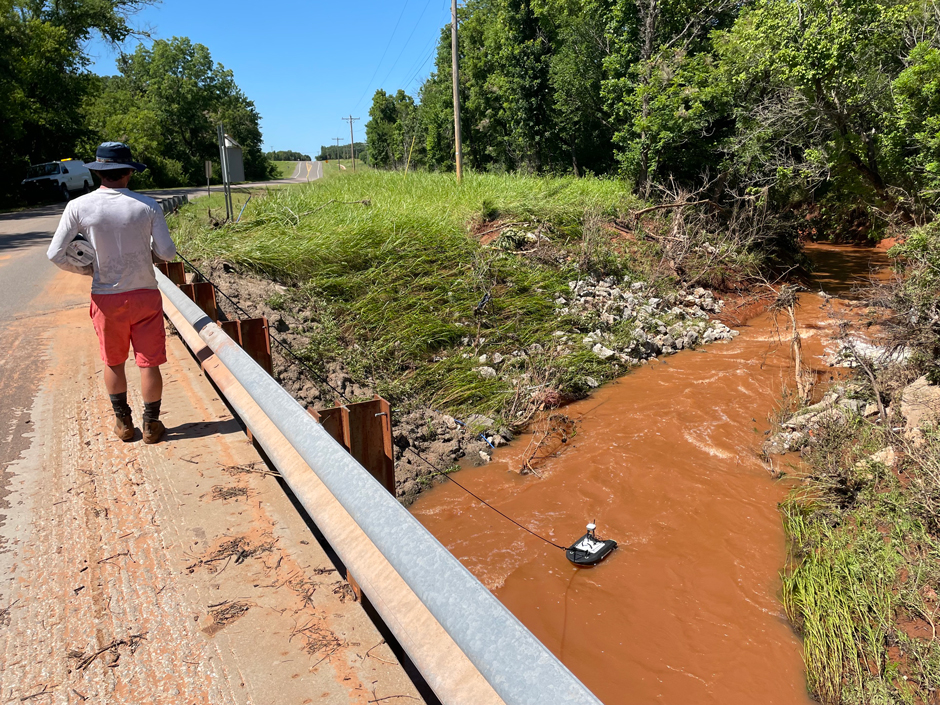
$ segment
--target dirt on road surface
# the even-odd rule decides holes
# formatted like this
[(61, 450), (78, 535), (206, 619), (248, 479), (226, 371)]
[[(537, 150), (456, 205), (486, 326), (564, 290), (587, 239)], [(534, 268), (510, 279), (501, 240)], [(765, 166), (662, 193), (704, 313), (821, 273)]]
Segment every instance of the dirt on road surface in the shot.
[[(87, 311), (88, 279), (58, 272), (24, 311), (0, 321), (5, 344), (0, 355), (0, 418), (4, 442), (0, 458), (0, 701), (56, 703), (365, 703), (376, 700), (423, 701), (391, 651), (225, 406), (178, 339), (169, 337), (163, 409), (168, 432), (161, 444), (122, 443), (111, 436), (112, 414), (101, 380), (102, 366)], [(142, 407), (136, 370), (129, 364), (130, 398), (138, 424)]]

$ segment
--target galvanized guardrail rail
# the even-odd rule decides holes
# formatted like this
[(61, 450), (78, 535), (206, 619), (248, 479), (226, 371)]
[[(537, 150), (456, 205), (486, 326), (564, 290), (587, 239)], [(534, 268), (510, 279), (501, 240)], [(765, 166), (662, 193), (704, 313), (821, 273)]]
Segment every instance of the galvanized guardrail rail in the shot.
[[(502, 700), (509, 705), (600, 705), (600, 701), (484, 586), (310, 416), (304, 408), (177, 287), (158, 270), (158, 286), (166, 298), (231, 375), (266, 417), (261, 424), (258, 415), (243, 414), (246, 424), (277, 465), (278, 449), (274, 444), (287, 442), (307, 466), (298, 470), (295, 463), (279, 468), (283, 478), (314, 521), (323, 528), (323, 511), (309, 489), (309, 472), (313, 473), (368, 538)], [(379, 582), (357, 573), (356, 577), (370, 601), (377, 605), (398, 599), (391, 595), (377, 594)], [(437, 688), (434, 684), (446, 684), (447, 673), (422, 673), (444, 703), (456, 702), (453, 688)], [(344, 544), (343, 535), (330, 542), (340, 559), (348, 563), (359, 547)], [(420, 644), (420, 635), (400, 633), (402, 624), (388, 624), (410, 656), (409, 645)], [(268, 420), (277, 431), (272, 435)], [(232, 405), (240, 413), (238, 402)]]

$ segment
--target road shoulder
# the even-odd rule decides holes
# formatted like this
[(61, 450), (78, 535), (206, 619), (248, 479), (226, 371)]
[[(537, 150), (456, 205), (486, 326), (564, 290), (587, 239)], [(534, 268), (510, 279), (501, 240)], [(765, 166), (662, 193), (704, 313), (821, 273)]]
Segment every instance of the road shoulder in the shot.
[[(0, 645), (4, 665), (0, 686), (4, 701), (51, 691), (55, 702), (95, 702), (358, 703), (395, 696), (419, 703), (421, 698), (278, 484), (178, 338), (169, 338), (164, 404), (167, 440), (154, 446), (114, 441), (108, 428), (111, 414), (103, 391), (95, 338), (83, 309), (71, 309), (47, 315), (36, 341), (43, 371), (30, 411), (30, 445), (9, 468), (11, 492), (0, 547)], [(133, 365), (128, 366), (136, 420), (141, 407)]]

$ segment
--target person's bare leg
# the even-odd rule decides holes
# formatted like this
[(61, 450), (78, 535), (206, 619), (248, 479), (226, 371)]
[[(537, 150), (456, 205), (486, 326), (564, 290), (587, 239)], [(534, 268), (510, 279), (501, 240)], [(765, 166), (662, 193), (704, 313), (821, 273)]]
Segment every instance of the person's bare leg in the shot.
[(141, 391), (144, 403), (160, 401), (162, 398), (163, 384), (162, 375), (159, 366), (140, 368), (141, 380)]
[(107, 366), (104, 370), (104, 381), (108, 395), (126, 393), (127, 389), (127, 384), (125, 370), (125, 363), (113, 366)]

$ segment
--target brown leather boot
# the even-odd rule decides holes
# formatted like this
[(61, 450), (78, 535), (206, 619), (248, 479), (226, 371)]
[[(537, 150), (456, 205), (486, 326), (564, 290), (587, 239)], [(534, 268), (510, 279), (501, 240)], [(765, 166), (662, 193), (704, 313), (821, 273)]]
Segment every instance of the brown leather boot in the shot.
[(136, 430), (133, 424), (132, 416), (128, 414), (122, 417), (118, 416), (115, 421), (114, 432), (119, 439), (125, 442), (131, 441), (133, 439)]
[(152, 444), (156, 443), (161, 439), (165, 432), (165, 425), (159, 420), (154, 420), (152, 421), (145, 421), (143, 424), (143, 440), (145, 444)]

